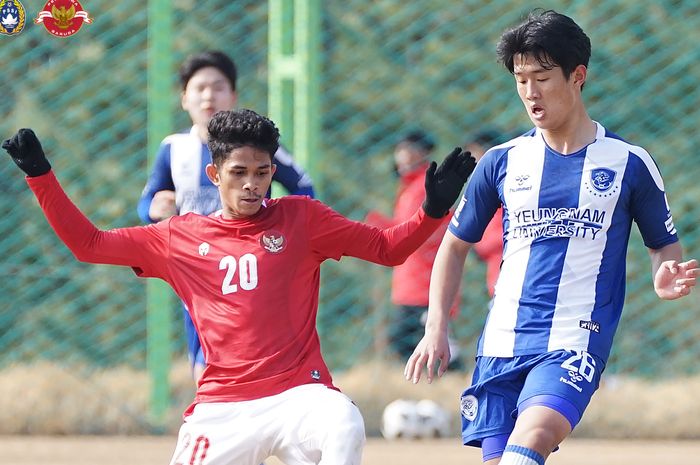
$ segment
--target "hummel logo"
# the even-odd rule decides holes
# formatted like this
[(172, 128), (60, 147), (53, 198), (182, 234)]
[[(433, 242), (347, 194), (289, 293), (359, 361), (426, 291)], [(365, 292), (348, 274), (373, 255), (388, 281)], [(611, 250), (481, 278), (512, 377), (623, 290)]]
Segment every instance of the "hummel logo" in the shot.
[(526, 174), (524, 175), (519, 175), (515, 177), (515, 181), (516, 180), (518, 185), (522, 185), (524, 182), (528, 180), (530, 176)]

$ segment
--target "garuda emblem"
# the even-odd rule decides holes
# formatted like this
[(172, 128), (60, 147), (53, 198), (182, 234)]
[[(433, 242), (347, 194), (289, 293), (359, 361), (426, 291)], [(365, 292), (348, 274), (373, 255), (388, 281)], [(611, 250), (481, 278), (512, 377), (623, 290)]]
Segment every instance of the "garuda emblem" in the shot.
[(90, 18), (78, 0), (49, 0), (45, 5), (43, 10), (39, 12), (37, 18), (33, 21), (38, 24), (42, 22), (48, 32), (59, 37), (66, 37), (75, 33), (79, 30), (83, 23), (92, 23), (92, 18)]
[(272, 253), (278, 253), (282, 251), (286, 248), (286, 241), (284, 236), (280, 232), (276, 231), (266, 231), (261, 237), (260, 242), (264, 249)]

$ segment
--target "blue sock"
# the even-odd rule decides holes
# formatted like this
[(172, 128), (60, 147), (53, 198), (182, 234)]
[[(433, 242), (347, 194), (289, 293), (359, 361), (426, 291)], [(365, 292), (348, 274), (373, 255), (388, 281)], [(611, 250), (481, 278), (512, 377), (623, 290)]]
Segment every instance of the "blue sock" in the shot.
[(507, 445), (505, 449), (500, 462), (499, 465), (544, 465), (545, 461), (544, 457), (534, 450), (525, 447), (514, 445)]

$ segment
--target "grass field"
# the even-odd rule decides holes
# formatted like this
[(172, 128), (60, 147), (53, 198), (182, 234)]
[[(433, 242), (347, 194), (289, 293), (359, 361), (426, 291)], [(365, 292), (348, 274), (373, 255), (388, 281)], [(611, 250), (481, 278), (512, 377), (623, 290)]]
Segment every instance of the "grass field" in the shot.
[[(146, 437), (80, 436), (0, 436), (0, 464), (9, 465), (168, 465), (176, 437), (168, 436)], [(572, 439), (566, 441), (558, 452), (549, 457), (548, 465), (619, 465), (623, 464), (646, 465), (665, 463), (689, 464), (698, 462), (700, 455), (700, 441), (613, 441)], [(444, 465), (477, 465), (481, 463), (480, 450), (461, 446), (456, 439), (428, 441), (403, 441), (393, 442), (372, 438), (368, 442), (362, 463), (366, 465), (424, 465), (429, 462)], [(266, 465), (281, 465), (275, 458), (266, 461)]]

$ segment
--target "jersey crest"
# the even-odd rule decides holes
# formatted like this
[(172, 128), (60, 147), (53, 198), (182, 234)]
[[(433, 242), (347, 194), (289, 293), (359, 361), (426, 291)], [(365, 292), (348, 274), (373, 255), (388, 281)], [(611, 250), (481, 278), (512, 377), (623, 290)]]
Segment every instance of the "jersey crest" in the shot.
[(265, 232), (261, 237), (260, 242), (264, 249), (271, 253), (279, 253), (283, 251), (286, 247), (286, 241), (284, 236), (278, 231), (271, 230)]
[(471, 395), (467, 395), (462, 397), (460, 402), (461, 406), (460, 410), (463, 417), (468, 421), (474, 421), (476, 418), (478, 410), (478, 400), (475, 396)]
[(591, 184), (597, 191), (602, 193), (608, 191), (612, 186), (614, 182), (617, 173), (613, 170), (608, 168), (598, 168), (591, 170), (590, 176), (591, 180)]

